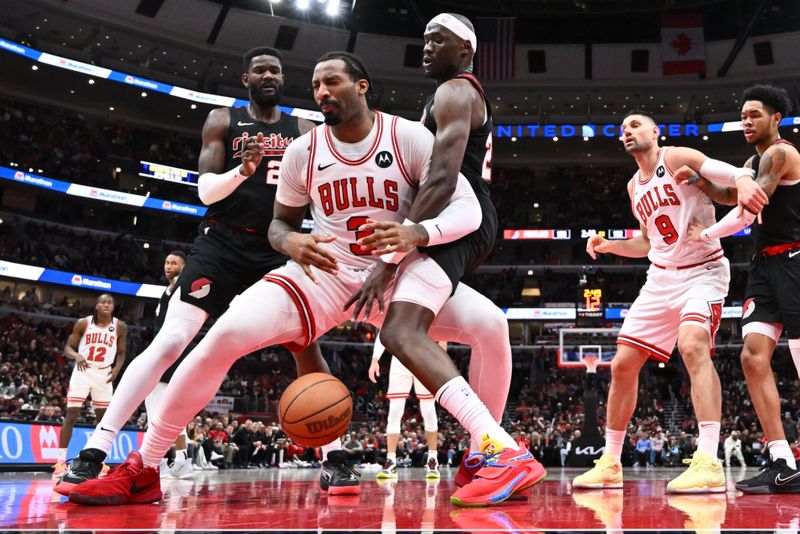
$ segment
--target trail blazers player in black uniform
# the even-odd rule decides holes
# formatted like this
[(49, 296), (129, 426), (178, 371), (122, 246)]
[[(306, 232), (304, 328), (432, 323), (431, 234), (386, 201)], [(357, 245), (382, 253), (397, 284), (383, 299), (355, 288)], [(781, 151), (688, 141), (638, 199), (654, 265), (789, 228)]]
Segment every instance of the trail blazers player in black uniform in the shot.
[[(284, 84), (281, 53), (276, 50), (262, 47), (249, 50), (244, 56), (243, 85), (249, 89), (250, 102), (247, 107), (214, 109), (209, 114), (202, 132), (203, 144), (199, 159), (199, 197), (209, 208), (169, 306), (163, 326), (149, 347), (135, 359), (128, 368), (105, 415), (78, 458), (74, 460), (55, 490), (68, 496), (77, 483), (96, 477), (116, 435), (143, 400), (153, 389), (166, 369), (176, 361), (199, 331), (209, 315), (216, 318), (225, 311), (233, 298), (268, 272), (284, 264), (287, 259), (268, 245), (267, 230), (270, 223), (282, 156), (291, 141), (315, 127), (312, 122), (284, 114), (278, 107)], [(298, 371), (301, 375), (310, 370), (328, 370), (316, 344), (309, 347), (298, 360)]]
[[(780, 121), (790, 113), (792, 104), (786, 90), (772, 86), (756, 85), (744, 91), (741, 117), (745, 139), (757, 152), (744, 165), (756, 171), (755, 182), (769, 198), (752, 227), (754, 253), (749, 269), (749, 277), (743, 306), (742, 333), (744, 340), (741, 361), (749, 391), (766, 439), (770, 459), (769, 466), (755, 477), (737, 482), (736, 488), (745, 493), (800, 493), (800, 475), (790, 445), (786, 439), (780, 415), (780, 400), (771, 366), (773, 352), (784, 328), (788, 337), (790, 351), (796, 367), (800, 372), (800, 154), (794, 145), (780, 138), (779, 129)], [(742, 196), (734, 189), (717, 187), (706, 180), (699, 184), (714, 201), (724, 204), (742, 203)], [(701, 233), (701, 237), (711, 234), (716, 227), (724, 226), (727, 216), (715, 225)], [(725, 236), (737, 229), (732, 227), (725, 231)]]
[[(498, 228), (496, 211), (491, 200), (486, 180), (490, 178), (492, 118), (490, 104), (478, 80), (472, 73), (472, 64), (477, 42), (471, 22), (464, 16), (444, 13), (436, 16), (427, 24), (424, 36), (423, 65), (426, 75), (437, 82), (437, 90), (427, 100), (421, 121), (435, 136), (429, 181), (421, 188), (412, 206), (406, 226), (384, 222), (367, 224), (362, 229), (375, 231), (361, 241), (363, 246), (374, 249), (373, 254), (395, 253), (395, 259), (382, 262), (362, 289), (350, 299), (356, 302), (355, 316), (364, 305), (368, 309), (396, 268), (393, 262), (402, 258), (401, 253), (417, 247), (435, 261), (444, 273), (444, 277), (429, 277), (426, 283), (449, 283), (451, 290), (457, 294), (459, 281), (479, 266), (493, 250)], [(440, 363), (443, 350), (426, 334), (435, 314), (417, 303), (395, 300), (389, 307), (380, 336), (386, 350), (395, 355), (416, 377), (431, 373), (421, 371), (422, 366), (445, 369)], [(472, 354), (469, 377), (471, 386), (496, 420), (500, 421), (506, 404), (511, 376), (511, 351), (505, 314), (487, 299), (485, 305), (496, 309), (496, 334), (487, 355)], [(436, 217), (453, 193), (459, 171), (465, 176), (472, 186), (481, 205), (482, 221), (478, 230), (456, 241), (440, 244), (440, 230), (411, 223)], [(471, 480), (471, 473), (461, 468), (455, 482), (462, 486)], [(435, 388), (431, 388), (440, 404), (440, 396)], [(472, 449), (476, 450), (478, 444), (472, 443)]]

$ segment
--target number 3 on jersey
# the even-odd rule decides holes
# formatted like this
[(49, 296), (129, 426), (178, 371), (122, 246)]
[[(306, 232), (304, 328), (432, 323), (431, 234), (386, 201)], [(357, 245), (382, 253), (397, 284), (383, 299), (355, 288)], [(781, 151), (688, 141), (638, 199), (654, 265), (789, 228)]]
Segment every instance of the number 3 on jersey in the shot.
[[(364, 230), (358, 230), (362, 225), (366, 224), (368, 217), (364, 216), (355, 216), (348, 219), (347, 224), (347, 231), (355, 231), (355, 237), (356, 241), (375, 233), (372, 229)], [(354, 254), (360, 256), (367, 256), (371, 255), (371, 250), (361, 246), (355, 242), (349, 244), (350, 251)]]
[(668, 215), (659, 215), (654, 221), (659, 233), (663, 236), (664, 242), (668, 245), (674, 244), (678, 240), (679, 236), (677, 231)]

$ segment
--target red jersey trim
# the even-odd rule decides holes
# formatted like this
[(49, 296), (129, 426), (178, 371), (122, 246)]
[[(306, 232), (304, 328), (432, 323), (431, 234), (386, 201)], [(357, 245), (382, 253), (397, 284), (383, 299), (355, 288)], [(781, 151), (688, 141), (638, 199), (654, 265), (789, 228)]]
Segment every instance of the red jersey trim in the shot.
[(298, 352), (309, 346), (315, 339), (315, 324), (310, 312), (311, 310), (307, 299), (303, 292), (295, 282), (286, 276), (277, 274), (268, 274), (263, 277), (263, 281), (272, 282), (285, 289), (294, 302), (300, 314), (304, 334), (305, 338), (302, 343), (290, 343), (284, 344), (288, 349), (294, 352)]
[(310, 133), (309, 157), (307, 170), (306, 183), (306, 192), (310, 195), (313, 178), (313, 167), (315, 159), (316, 145), (316, 128), (313, 128)]
[(419, 184), (415, 184), (411, 179), (404, 162), (399, 146), (396, 135), (396, 125), (399, 117), (393, 117), (391, 127), (391, 141), (393, 150), (395, 154), (397, 163), (403, 177), (410, 186), (415, 189), (419, 188)]
[[(639, 176), (638, 181), (639, 185), (644, 185), (648, 183), (655, 175), (659, 166), (658, 161), (662, 161), (662, 154), (666, 147), (660, 147), (659, 150), (659, 154), (656, 167), (655, 167), (650, 175), (646, 180), (642, 181), (641, 178), (641, 171), (638, 171)], [(663, 163), (666, 165), (666, 162)]]
[(335, 147), (332, 139), (329, 127), (325, 126), (325, 139), (328, 147), (333, 156), (340, 162), (352, 166), (361, 165), (370, 159), (374, 154), (381, 141), (383, 126), (382, 112), (375, 112), (377, 127), (377, 132), (373, 144), (366, 154), (361, 158), (357, 160), (350, 160), (346, 158), (337, 151)]

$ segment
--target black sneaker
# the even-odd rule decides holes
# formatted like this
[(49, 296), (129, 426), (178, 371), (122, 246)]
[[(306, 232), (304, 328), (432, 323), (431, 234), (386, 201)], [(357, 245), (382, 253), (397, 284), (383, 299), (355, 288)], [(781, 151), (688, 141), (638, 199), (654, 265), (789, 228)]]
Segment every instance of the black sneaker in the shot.
[(773, 467), (778, 473), (771, 482), (770, 487), (772, 493), (800, 493), (800, 470), (789, 467), (783, 458), (773, 461)]
[(356, 495), (360, 493), (360, 473), (347, 463), (347, 455), (345, 451), (338, 450), (328, 452), (327, 460), (322, 463), (320, 474), (320, 486), (323, 491), (327, 491), (331, 495)]
[(68, 497), (75, 486), (85, 481), (98, 478), (103, 466), (103, 461), (106, 455), (98, 449), (87, 449), (81, 451), (78, 458), (73, 459), (70, 463), (67, 470), (56, 485), (54, 491)]
[(788, 467), (783, 459), (773, 461), (769, 459), (767, 465), (761, 468), (760, 473), (751, 478), (740, 481), (735, 484), (736, 489), (744, 493), (759, 494), (770, 494), (774, 492), (771, 486), (774, 484), (776, 479), (782, 471), (789, 470), (788, 476), (795, 472)]

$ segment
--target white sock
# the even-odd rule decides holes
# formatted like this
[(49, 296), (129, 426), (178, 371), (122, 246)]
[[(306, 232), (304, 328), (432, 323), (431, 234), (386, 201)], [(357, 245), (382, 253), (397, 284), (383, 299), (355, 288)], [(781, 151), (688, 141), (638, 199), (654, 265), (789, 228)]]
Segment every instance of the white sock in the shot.
[(795, 339), (789, 339), (788, 343), (791, 355), (795, 365), (798, 375), (800, 375), (800, 338)]
[(787, 440), (782, 440), (768, 441), (767, 446), (772, 461), (779, 459), (784, 459), (789, 467), (793, 469), (797, 468), (796, 462)]
[(145, 439), (139, 451), (142, 457), (144, 467), (155, 467), (159, 466), (166, 452), (171, 446), (183, 425), (171, 425), (162, 421), (158, 416), (151, 421), (146, 434)]
[(387, 452), (387, 461), (390, 461), (396, 464), (396, 452)]
[(710, 455), (712, 458), (717, 459), (718, 449), (720, 437), (720, 430), (721, 426), (720, 422), (712, 421), (699, 421), (699, 435), (697, 443), (697, 450), (702, 451)]
[(613, 430), (606, 427), (605, 440), (605, 453), (610, 454), (619, 462), (621, 458), (624, 442), (626, 438), (626, 430)]
[(323, 461), (327, 460), (327, 456), (329, 452), (333, 451), (342, 450), (342, 446), (341, 441), (338, 437), (335, 440), (325, 445), (321, 446), (321, 450), (322, 456)]
[(432, 458), (437, 460), (437, 464), (438, 462), (438, 451), (434, 449), (429, 449), (428, 452), (428, 459), (430, 459)]
[(186, 449), (176, 449), (176, 454), (175, 461), (177, 462), (182, 461), (186, 461), (188, 457)]
[(472, 441), (480, 442), (485, 433), (502, 443), (504, 447), (518, 451), (519, 447), (512, 437), (496, 422), (483, 403), (468, 384), (463, 377), (457, 376), (446, 383), (436, 392), (435, 397), (439, 404), (451, 413), (469, 433)]
[(58, 452), (57, 461), (57, 463), (62, 463), (66, 461), (67, 457), (67, 449), (65, 448), (60, 448)]

